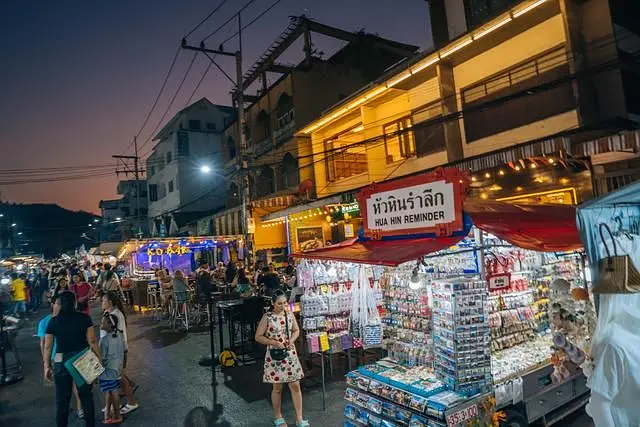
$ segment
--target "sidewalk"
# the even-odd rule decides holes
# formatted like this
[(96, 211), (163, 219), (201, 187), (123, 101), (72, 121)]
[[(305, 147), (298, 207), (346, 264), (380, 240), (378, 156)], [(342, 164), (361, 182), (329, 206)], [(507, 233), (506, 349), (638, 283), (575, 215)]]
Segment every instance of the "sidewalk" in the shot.
[[(140, 401), (140, 409), (127, 416), (123, 425), (147, 427), (166, 426), (203, 427), (222, 426), (272, 426), (271, 405), (269, 399), (270, 387), (262, 382), (262, 363), (258, 363), (217, 373), (217, 399), (219, 414), (214, 414), (210, 369), (198, 365), (199, 358), (208, 353), (209, 345), (208, 330), (186, 333), (172, 331), (165, 322), (156, 322), (149, 316), (129, 315), (129, 374), (140, 386), (137, 395)], [(38, 340), (33, 337), (37, 320), (46, 315), (46, 310), (27, 322), (19, 332), (17, 343), (24, 366), (24, 381), (0, 389), (0, 425), (13, 427), (54, 426), (54, 388), (43, 386)], [(344, 384), (339, 378), (327, 383), (326, 411), (322, 411), (322, 395), (320, 385), (309, 388), (303, 386), (303, 400), (306, 417), (313, 426), (342, 426)], [(590, 420), (583, 412), (555, 425), (579, 427), (591, 426)], [(290, 426), (294, 426), (295, 418), (289, 392), (285, 391), (283, 402), (284, 415)], [(94, 392), (97, 410), (102, 407), (102, 393)], [(72, 414), (70, 427), (85, 425)]]

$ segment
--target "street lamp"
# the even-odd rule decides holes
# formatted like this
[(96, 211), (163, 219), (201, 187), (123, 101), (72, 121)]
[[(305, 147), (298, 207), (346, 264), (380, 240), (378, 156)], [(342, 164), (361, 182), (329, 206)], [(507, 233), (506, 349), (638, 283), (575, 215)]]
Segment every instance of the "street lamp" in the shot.
[(116, 217), (116, 221), (120, 221), (123, 219), (120, 217)]
[(0, 218), (5, 216), (4, 215), (4, 214), (0, 213)]
[(16, 223), (12, 223), (11, 226), (11, 227), (15, 227), (18, 225)]
[(202, 165), (200, 168), (200, 171), (205, 174), (207, 174), (211, 172), (211, 170), (210, 166), (206, 165)]
[(93, 221), (94, 223), (98, 223), (100, 221), (98, 219), (94, 219)]
[(23, 232), (18, 232), (17, 235), (19, 235), (19, 236), (23, 234)]

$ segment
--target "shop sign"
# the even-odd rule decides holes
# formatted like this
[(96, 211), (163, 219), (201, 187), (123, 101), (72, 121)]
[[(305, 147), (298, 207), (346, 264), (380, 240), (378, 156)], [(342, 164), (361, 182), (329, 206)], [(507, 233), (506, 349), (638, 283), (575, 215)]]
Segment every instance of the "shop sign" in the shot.
[(148, 256), (161, 255), (181, 255), (186, 254), (191, 252), (191, 249), (188, 247), (180, 245), (179, 244), (175, 245), (170, 244), (165, 248), (147, 248), (146, 252)]
[(352, 224), (345, 224), (344, 226), (344, 230), (345, 238), (353, 238), (354, 236), (354, 225)]
[(462, 211), (466, 177), (459, 169), (441, 169), (431, 173), (373, 185), (361, 191), (358, 196), (364, 220), (365, 237), (378, 238), (386, 236), (420, 234), (434, 234), (438, 236), (446, 236), (463, 229)]

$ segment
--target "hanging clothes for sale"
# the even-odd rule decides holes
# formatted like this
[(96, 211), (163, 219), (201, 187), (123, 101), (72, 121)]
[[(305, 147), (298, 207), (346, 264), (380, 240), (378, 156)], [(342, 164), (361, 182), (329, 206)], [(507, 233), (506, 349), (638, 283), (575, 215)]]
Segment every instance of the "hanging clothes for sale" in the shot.
[(225, 265), (228, 264), (231, 259), (230, 254), (229, 248), (228, 246), (224, 246), (222, 251), (222, 258), (223, 262)]

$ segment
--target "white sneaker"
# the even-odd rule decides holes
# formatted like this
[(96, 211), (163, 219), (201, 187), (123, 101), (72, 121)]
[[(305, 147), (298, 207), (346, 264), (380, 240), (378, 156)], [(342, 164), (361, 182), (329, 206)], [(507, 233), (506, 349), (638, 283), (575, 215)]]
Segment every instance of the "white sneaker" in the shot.
[(139, 404), (132, 405), (130, 404), (126, 404), (126, 405), (122, 407), (120, 411), (122, 415), (125, 415), (134, 411), (138, 409), (139, 408)]

